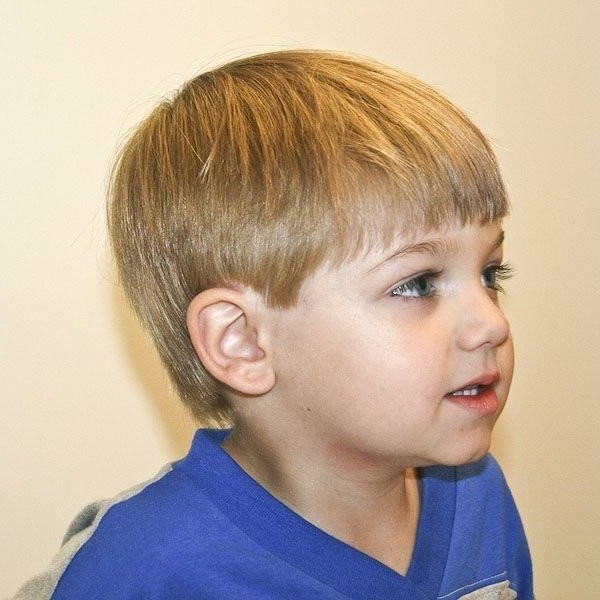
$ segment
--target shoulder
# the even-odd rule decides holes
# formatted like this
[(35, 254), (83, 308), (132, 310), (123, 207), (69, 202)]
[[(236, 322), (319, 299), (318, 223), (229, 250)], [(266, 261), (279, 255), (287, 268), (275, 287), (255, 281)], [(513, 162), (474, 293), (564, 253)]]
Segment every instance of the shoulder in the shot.
[(483, 458), (478, 461), (456, 467), (458, 479), (478, 478), (481, 481), (485, 481), (489, 482), (494, 481), (506, 484), (505, 478), (500, 466), (494, 457), (488, 452)]
[(508, 581), (512, 589), (519, 590), (519, 597), (531, 598), (531, 561), (525, 534), (518, 510), (504, 475), (496, 460), (489, 454), (478, 462), (456, 467), (454, 521), (448, 559), (447, 584), (459, 573), (461, 581), (467, 572), (471, 581), (492, 580), (497, 574), (499, 580)]
[[(129, 490), (109, 501), (100, 503), (77, 518), (68, 534), (77, 539), (76, 548), (58, 582), (56, 598), (96, 598), (98, 588), (111, 589), (107, 597), (104, 591), (97, 597), (126, 598), (135, 593), (153, 593), (173, 587), (190, 564), (197, 564), (214, 550), (215, 542), (226, 528), (225, 517), (207, 492), (202, 473), (210, 460), (196, 448), (182, 461), (167, 466), (153, 479)], [(74, 588), (80, 590), (78, 595), (73, 593)]]
[(466, 505), (481, 505), (487, 503), (488, 499), (493, 502), (498, 501), (512, 503), (512, 496), (504, 475), (498, 463), (491, 454), (486, 454), (483, 458), (475, 462), (457, 466), (433, 466), (422, 469), (421, 478), (425, 486), (434, 488), (436, 494), (443, 494), (447, 501), (455, 501), (457, 510)]
[(100, 538), (106, 536), (108, 530), (114, 528), (114, 515), (125, 506), (136, 504), (139, 495), (156, 488), (157, 483), (161, 481), (171, 470), (171, 465), (167, 465), (152, 479), (139, 484), (109, 499), (99, 500), (88, 505), (80, 511), (70, 524), (63, 539), (60, 551), (53, 558), (46, 571), (33, 578), (24, 585), (15, 596), (14, 600), (26, 600), (33, 599), (40, 600), (56, 597), (57, 587), (68, 573), (73, 565), (89, 544), (93, 545)]
[(190, 517), (186, 507), (193, 495), (190, 484), (169, 465), (154, 478), (130, 489), (111, 499), (97, 502), (82, 510), (69, 527), (60, 554), (53, 560), (56, 571), (56, 587), (52, 598), (102, 597), (107, 589), (111, 590), (109, 596), (114, 598), (127, 597), (127, 590), (138, 589), (140, 573), (150, 582), (159, 573), (165, 573), (165, 565), (159, 571), (153, 570), (151, 565), (156, 565), (158, 557), (170, 557), (178, 546), (176, 522)]
[(491, 454), (487, 454), (481, 460), (454, 468), (455, 518), (463, 528), (466, 523), (471, 523), (476, 527), (486, 527), (488, 531), (503, 529), (512, 522), (520, 528), (520, 521), (514, 500), (505, 477), (498, 463)]
[(499, 494), (503, 497), (510, 497), (510, 492), (504, 475), (499, 465), (491, 454), (486, 454), (483, 458), (475, 462), (457, 466), (436, 465), (422, 468), (420, 472), (420, 476), (424, 492), (435, 494), (438, 499), (442, 498), (445, 504), (459, 504), (465, 501), (481, 504), (487, 496), (495, 497)]
[(515, 538), (524, 539), (524, 533), (517, 507), (506, 479), (498, 463), (489, 453), (479, 462), (457, 467), (456, 500), (456, 518), (462, 522), (472, 522), (474, 527), (485, 527), (490, 538), (495, 538), (497, 542), (504, 541), (508, 544), (514, 543)]
[(183, 565), (189, 564), (191, 550), (206, 553), (207, 547), (217, 534), (224, 518), (203, 488), (201, 476), (197, 476), (210, 461), (210, 457), (199, 458), (204, 453), (201, 439), (183, 460), (166, 466), (153, 478), (135, 486), (110, 499), (96, 502), (83, 509), (72, 522), (66, 534), (60, 551), (54, 558), (46, 572), (28, 582), (17, 596), (19, 600), (53, 598), (127, 598), (140, 591), (168, 587), (167, 581)]
[(502, 498), (509, 499), (512, 503), (512, 496), (510, 492), (508, 484), (499, 464), (491, 454), (488, 454), (479, 461), (456, 467), (456, 471), (457, 493), (465, 495), (465, 499), (472, 496), (474, 492), (477, 492), (476, 497), (480, 498), (485, 497), (498, 497), (499, 493)]

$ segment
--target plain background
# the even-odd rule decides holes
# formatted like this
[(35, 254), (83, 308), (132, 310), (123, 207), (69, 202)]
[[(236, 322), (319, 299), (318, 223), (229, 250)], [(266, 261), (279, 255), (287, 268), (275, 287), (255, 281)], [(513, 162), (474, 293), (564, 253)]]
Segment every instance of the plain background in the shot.
[(596, 0), (492, 1), (307, 0), (199, 1), (5, 1), (0, 2), (0, 83), (2, 171), (0, 182), (1, 305), (0, 510), (0, 596), (12, 593), (25, 578), (46, 566), (72, 516), (88, 501), (110, 495), (154, 473), (164, 462), (185, 453), (193, 426), (173, 396), (148, 341), (130, 315), (119, 292), (107, 252), (104, 225), (104, 195), (108, 168), (120, 140), (160, 97), (197, 72), (237, 56), (286, 47), (313, 47), (355, 51), (421, 76), (463, 107), (494, 142), (513, 204), (505, 250), (518, 275), (509, 284), (505, 307), (512, 321), (518, 361), (510, 402), (496, 432), (494, 447), (520, 506), (534, 557), (538, 597), (543, 600), (600, 598), (597, 582), (600, 559), (600, 375), (599, 120), (600, 98), (600, 5)]

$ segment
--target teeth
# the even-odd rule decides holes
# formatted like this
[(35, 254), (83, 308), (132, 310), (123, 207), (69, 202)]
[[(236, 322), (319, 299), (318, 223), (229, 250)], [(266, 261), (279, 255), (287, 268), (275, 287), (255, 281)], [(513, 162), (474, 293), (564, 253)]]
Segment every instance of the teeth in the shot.
[(477, 395), (480, 391), (480, 386), (474, 386), (474, 387), (461, 390), (452, 393), (451, 396), (473, 396)]

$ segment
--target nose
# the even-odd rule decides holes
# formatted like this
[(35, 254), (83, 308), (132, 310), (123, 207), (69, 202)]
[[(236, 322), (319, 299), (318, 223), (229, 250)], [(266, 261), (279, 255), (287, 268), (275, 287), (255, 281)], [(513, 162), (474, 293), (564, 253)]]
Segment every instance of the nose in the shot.
[(507, 319), (497, 302), (496, 298), (491, 297), (488, 289), (478, 286), (478, 288), (465, 299), (458, 308), (459, 315), (458, 345), (465, 350), (472, 350), (487, 345), (494, 347), (502, 345), (510, 336), (510, 327)]

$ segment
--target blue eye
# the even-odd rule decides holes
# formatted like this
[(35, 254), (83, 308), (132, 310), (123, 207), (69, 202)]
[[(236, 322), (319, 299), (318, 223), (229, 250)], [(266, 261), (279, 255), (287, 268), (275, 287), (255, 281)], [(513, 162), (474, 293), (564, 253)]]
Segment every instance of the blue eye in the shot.
[(507, 279), (511, 277), (513, 273), (512, 269), (506, 262), (505, 264), (495, 265), (490, 265), (483, 270), (481, 277), (482, 283), (486, 288), (500, 292), (504, 291), (499, 282)]
[(433, 274), (427, 273), (418, 276), (398, 286), (392, 290), (391, 295), (396, 296), (414, 298), (427, 297), (432, 296), (436, 289), (432, 282)]

